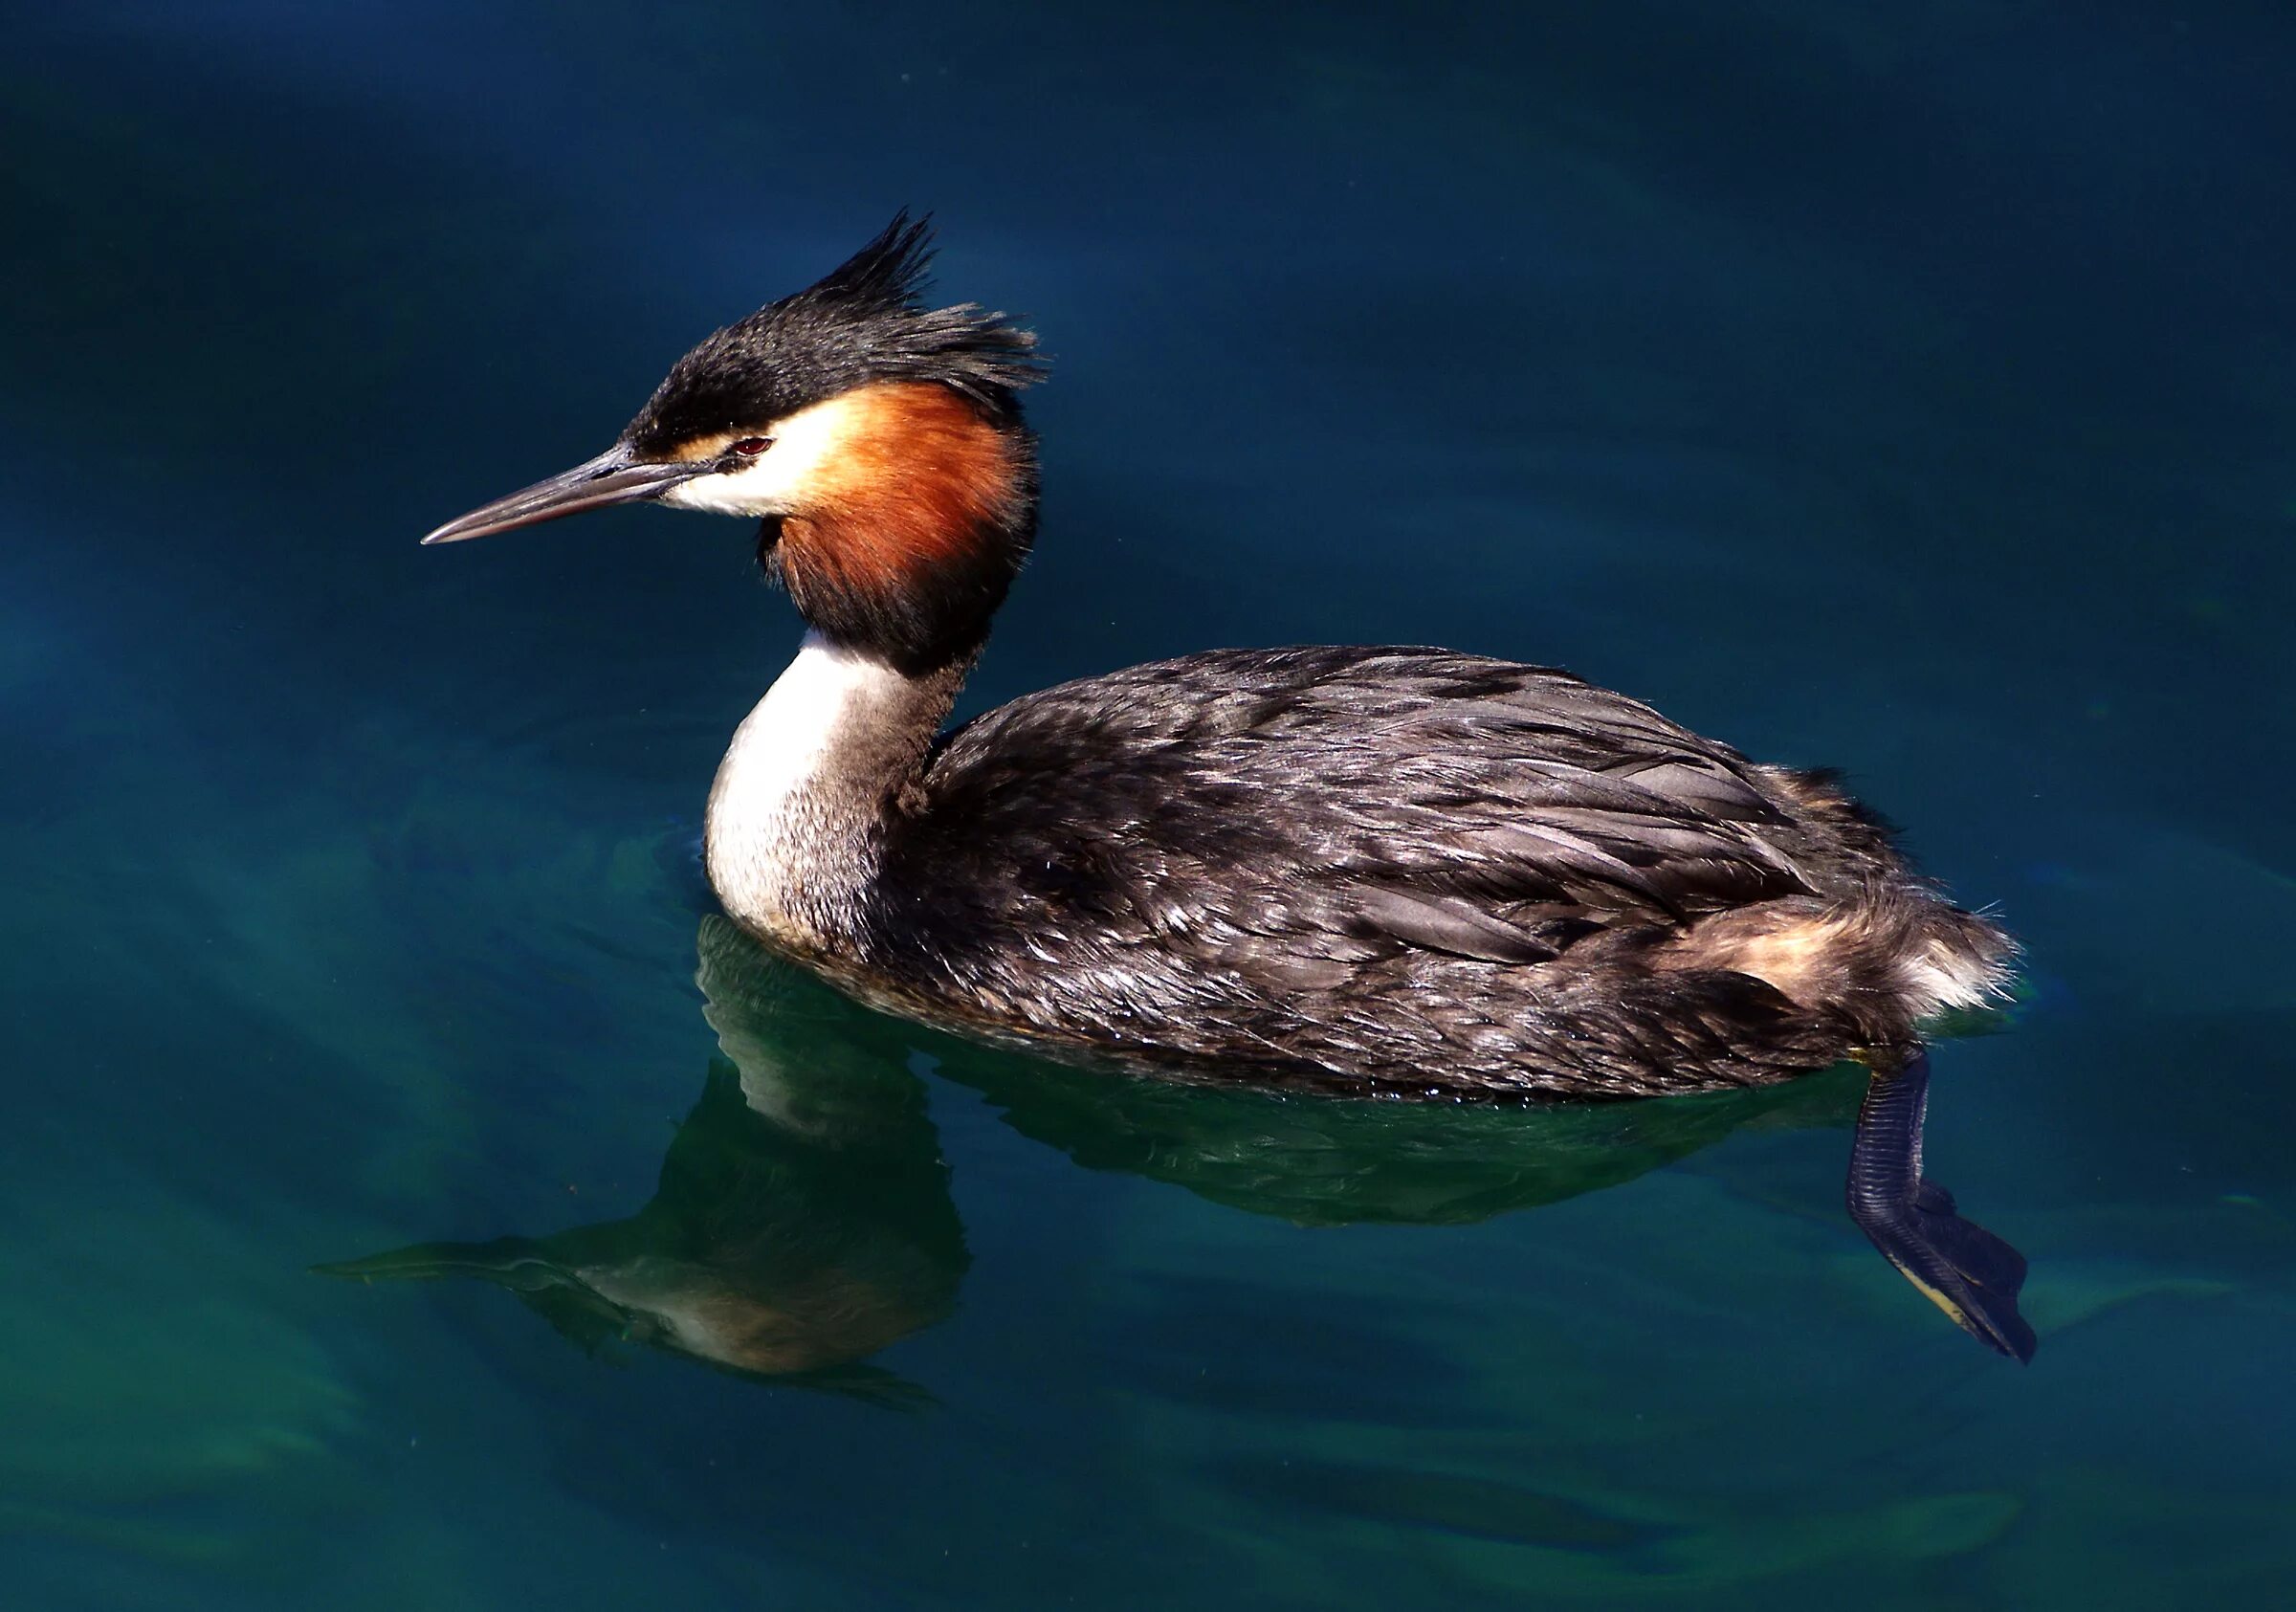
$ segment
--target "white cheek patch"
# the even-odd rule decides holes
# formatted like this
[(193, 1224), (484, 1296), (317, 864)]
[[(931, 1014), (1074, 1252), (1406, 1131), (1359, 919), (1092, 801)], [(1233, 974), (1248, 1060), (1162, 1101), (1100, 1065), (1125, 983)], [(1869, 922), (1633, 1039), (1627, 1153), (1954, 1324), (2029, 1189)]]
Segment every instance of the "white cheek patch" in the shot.
[(669, 489), (658, 501), (676, 508), (758, 519), (793, 513), (807, 489), (817, 484), (856, 426), (860, 408), (850, 394), (816, 405), (782, 420), (765, 431), (774, 444), (735, 471), (707, 473)]

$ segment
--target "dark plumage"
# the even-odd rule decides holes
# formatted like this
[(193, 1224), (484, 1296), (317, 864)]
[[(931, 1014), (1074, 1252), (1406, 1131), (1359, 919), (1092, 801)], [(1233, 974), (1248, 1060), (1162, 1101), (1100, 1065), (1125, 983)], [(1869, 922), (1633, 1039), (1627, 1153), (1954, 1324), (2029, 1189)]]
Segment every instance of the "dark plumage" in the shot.
[(1015, 392), (1043, 379), (1034, 335), (1004, 315), (970, 303), (927, 310), (920, 297), (933, 256), (929, 220), (911, 221), (904, 211), (852, 256), (816, 283), (710, 335), (677, 362), (622, 435), (645, 456), (665, 456), (689, 441), (786, 415), (857, 386), (883, 382), (923, 382), (949, 387), (1000, 418), (1013, 412)]
[[(918, 796), (885, 828), (876, 898), (852, 915), (857, 961), (911, 992), (1053, 1035), (1217, 1060), (1235, 1077), (1418, 1093), (1625, 1096), (1758, 1083), (1910, 1041), (1920, 998), (1904, 960), (1940, 955), (1970, 981), (1994, 981), (2009, 948), (2005, 938), (1909, 874), (1884, 832), (1818, 777), (1764, 767), (1569, 674), (1425, 649), (1315, 648), (1201, 653), (1027, 696), (958, 730), (930, 759)], [(1790, 981), (1799, 1001), (1770, 981), (1722, 964), (1749, 937), (1812, 926), (1841, 934)]]

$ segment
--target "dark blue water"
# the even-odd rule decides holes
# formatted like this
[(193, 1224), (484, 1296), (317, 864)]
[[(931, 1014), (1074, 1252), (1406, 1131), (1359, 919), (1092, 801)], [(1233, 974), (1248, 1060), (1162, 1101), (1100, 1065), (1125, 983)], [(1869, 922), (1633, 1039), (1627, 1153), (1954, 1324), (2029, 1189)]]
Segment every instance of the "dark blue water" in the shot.
[[(1182, 5), (1115, 22), (1076, 9), (399, 4), (76, 5), (12, 16), (0, 78), (0, 1558), (11, 1606), (541, 1606), (2284, 1605), (2296, 1579), (2293, 709), (2296, 705), (2296, 17), (2285, 6), (1679, 4), (1268, 12)], [(1059, 367), (1032, 403), (1048, 463), (1043, 543), (968, 701), (1222, 643), (1424, 641), (1575, 667), (1772, 760), (1842, 764), (1967, 901), (1997, 904), (2031, 953), (2017, 1022), (1937, 1052), (1931, 1168), (2029, 1258), (2039, 1358), (2021, 1370), (1961, 1336), (1870, 1251), (1840, 1208), (1855, 1074), (1748, 1097), (1526, 1116), (1370, 1111), (1099, 1083), (873, 1019), (709, 930), (691, 843), (716, 756), (797, 636), (736, 523), (629, 511), (447, 551), (413, 544), (438, 519), (600, 449), (689, 341), (823, 271), (904, 203), (938, 211), (944, 291), (1031, 314)], [(445, 1241), (353, 1282), (308, 1269)]]

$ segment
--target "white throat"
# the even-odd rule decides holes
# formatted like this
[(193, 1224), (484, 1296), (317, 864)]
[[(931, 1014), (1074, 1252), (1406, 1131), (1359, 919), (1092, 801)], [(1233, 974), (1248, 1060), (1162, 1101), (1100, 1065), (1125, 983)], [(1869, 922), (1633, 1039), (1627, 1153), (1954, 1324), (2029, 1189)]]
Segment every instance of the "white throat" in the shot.
[(913, 684), (886, 661), (830, 641), (808, 632), (797, 656), (738, 729), (716, 776), (708, 804), (705, 839), (708, 875), (729, 916), (744, 927), (779, 939), (815, 947), (834, 940), (835, 920), (872, 876), (868, 834), (883, 806), (881, 780), (845, 774), (840, 756), (874, 748), (867, 740), (908, 703)]

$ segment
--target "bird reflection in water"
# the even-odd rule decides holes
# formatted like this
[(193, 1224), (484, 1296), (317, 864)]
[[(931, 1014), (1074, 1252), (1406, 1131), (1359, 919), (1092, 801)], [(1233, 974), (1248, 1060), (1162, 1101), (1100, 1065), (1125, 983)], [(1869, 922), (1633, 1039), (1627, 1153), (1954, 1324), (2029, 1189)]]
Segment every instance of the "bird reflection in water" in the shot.
[(504, 1286), (585, 1349), (617, 1339), (643, 1343), (735, 1372), (902, 1404), (931, 1397), (866, 1358), (951, 1314), (969, 1256), (912, 1052), (928, 1040), (942, 1076), (981, 1093), (1018, 1132), (1066, 1152), (1080, 1164), (1163, 1180), (1224, 1204), (1305, 1225), (1470, 1223), (1623, 1183), (1746, 1128), (1858, 1125), (1848, 1189), (1852, 1215), (1894, 1266), (1962, 1328), (2001, 1354), (2029, 1358), (2035, 1338), (2015, 1307), (2025, 1263), (2009, 1245), (1957, 1215), (1951, 1197), (1918, 1173), (1926, 1066), (1871, 1085), (1850, 1071), (1739, 1092), (1632, 1102), (1556, 1104), (1521, 1109), (1312, 1098), (1062, 1067), (935, 1034), (857, 1006), (711, 914), (700, 924), (697, 979), (720, 1049), (698, 1101), (672, 1141), (653, 1200), (630, 1218), (533, 1238), (427, 1244), (318, 1269), (361, 1280), (469, 1276)]
[(429, 1244), (318, 1268), (323, 1273), (365, 1280), (469, 1276), (509, 1288), (569, 1339), (589, 1350), (616, 1340), (646, 1344), (732, 1371), (896, 1403), (930, 1398), (894, 1375), (859, 1363), (883, 1347), (949, 1314), (969, 1260), (922, 1082), (908, 1071), (901, 1049), (847, 1035), (849, 1006), (714, 916), (703, 922), (698, 978), (724, 1058), (714, 1060), (701, 1095), (669, 1145), (653, 1198), (632, 1217), (536, 1238)]

